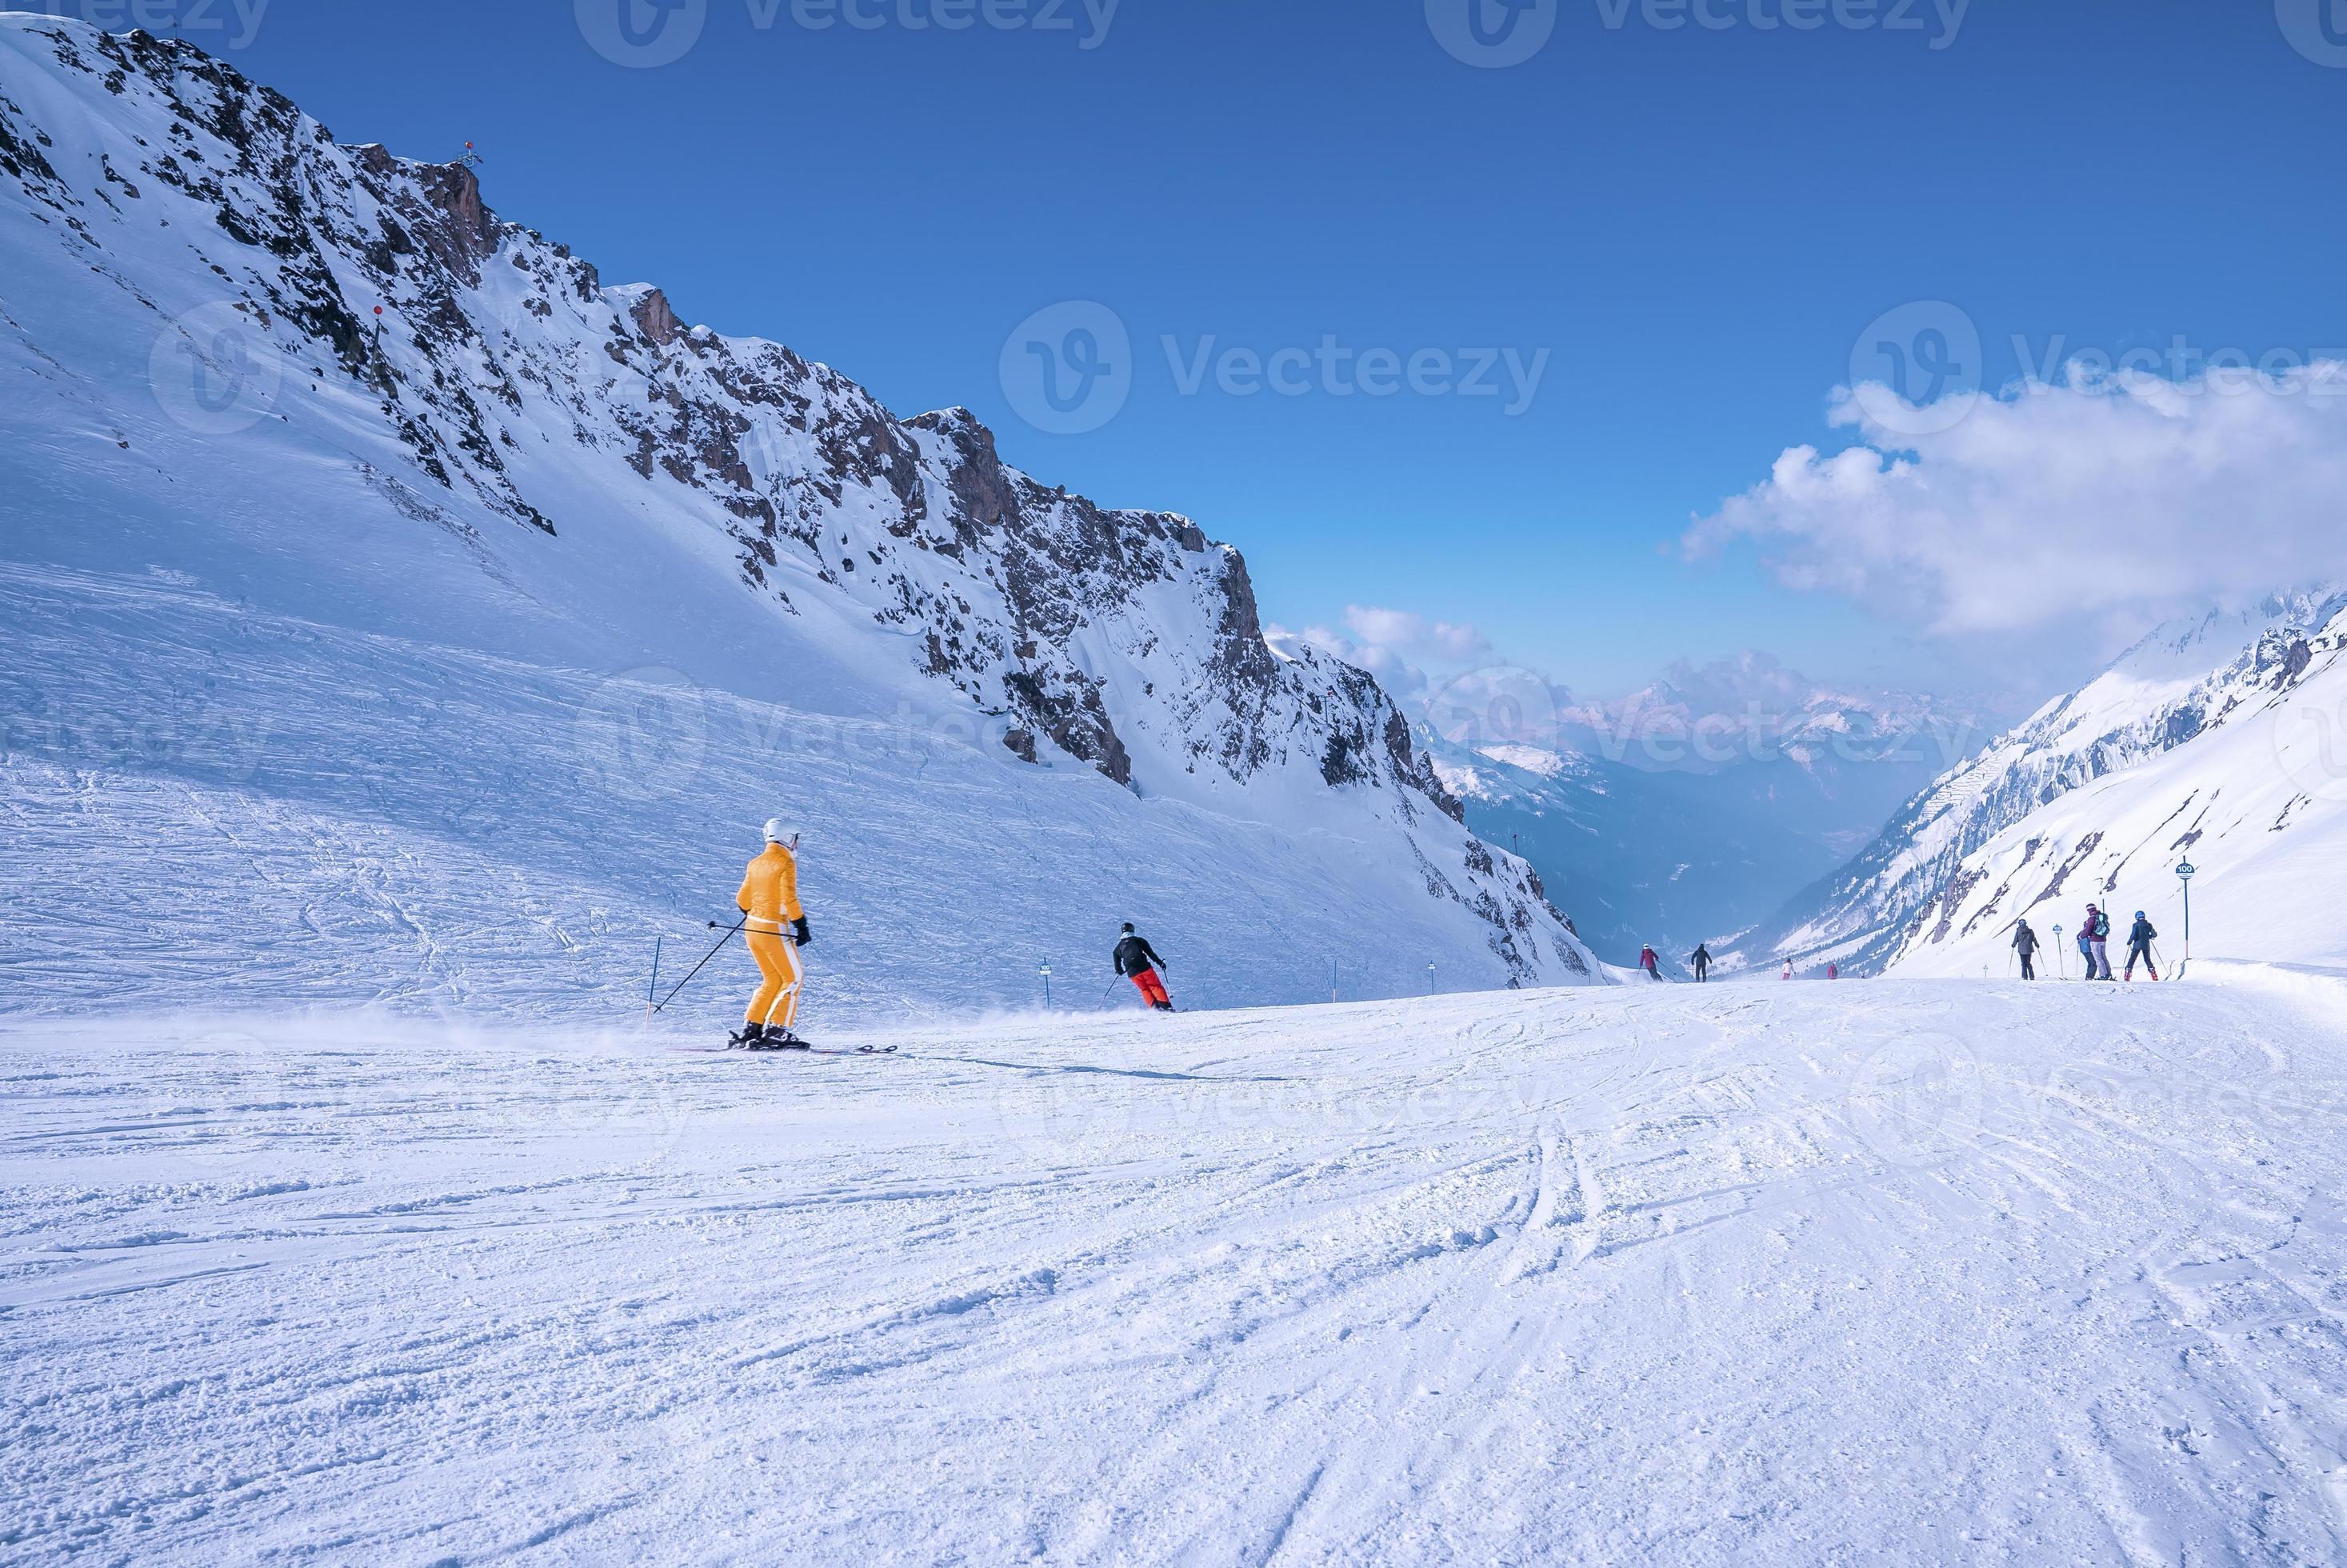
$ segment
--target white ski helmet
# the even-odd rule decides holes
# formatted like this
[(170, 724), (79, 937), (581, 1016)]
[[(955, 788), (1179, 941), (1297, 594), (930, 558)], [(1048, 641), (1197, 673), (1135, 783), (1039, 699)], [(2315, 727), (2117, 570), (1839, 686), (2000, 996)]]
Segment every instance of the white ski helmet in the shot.
[(799, 831), (784, 819), (778, 817), (768, 820), (764, 825), (764, 835), (766, 842), (782, 844), (789, 847), (795, 847), (799, 838)]

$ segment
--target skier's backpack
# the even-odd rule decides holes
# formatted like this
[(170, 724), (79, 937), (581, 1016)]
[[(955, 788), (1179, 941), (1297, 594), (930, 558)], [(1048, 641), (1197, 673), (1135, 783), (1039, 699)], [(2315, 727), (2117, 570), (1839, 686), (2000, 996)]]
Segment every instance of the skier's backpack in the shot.
[(2099, 912), (2096, 917), (2094, 937), (2098, 940), (2108, 940), (2111, 929), (2110, 920), (2106, 912)]

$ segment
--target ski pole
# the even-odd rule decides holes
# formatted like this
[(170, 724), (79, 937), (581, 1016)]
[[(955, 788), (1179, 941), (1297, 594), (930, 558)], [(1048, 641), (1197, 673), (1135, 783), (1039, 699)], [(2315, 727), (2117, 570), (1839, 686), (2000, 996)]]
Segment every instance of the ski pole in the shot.
[[(732, 936), (743, 928), (748, 917), (745, 914), (743, 920), (728, 930), (704, 957), (651, 1010), (656, 1013), (662, 1010), (674, 997), (730, 940)], [(709, 928), (715, 928), (716, 922), (707, 922)]]
[(663, 938), (656, 936), (655, 952), (651, 980), (648, 987), (645, 1025), (647, 1029), (651, 1019), (657, 990), (657, 986)]

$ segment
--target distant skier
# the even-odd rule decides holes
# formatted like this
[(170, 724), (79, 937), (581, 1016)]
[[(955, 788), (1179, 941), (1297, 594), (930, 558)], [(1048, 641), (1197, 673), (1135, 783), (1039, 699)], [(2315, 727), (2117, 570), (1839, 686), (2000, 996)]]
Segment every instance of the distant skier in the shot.
[(1792, 963), (1788, 958), (1785, 964), (1780, 977), (1780, 980), (1788, 981), (1794, 979), (1794, 971)]
[(1838, 962), (1829, 962), (1827, 968), (1826, 977), (1829, 981), (1838, 980), (1839, 977), (1839, 970)]
[(2152, 957), (2151, 947), (2157, 935), (2142, 909), (2135, 913), (2135, 921), (2129, 936), (2129, 944), (2126, 966), (2126, 979), (2131, 982), (2137, 959), (2141, 958), (2155, 983), (2159, 979)]
[(2024, 917), (2018, 922), (2012, 945), (2019, 957), (2022, 979), (2034, 981), (2037, 978), (2034, 968), (2034, 955), (2041, 944), (2037, 935)]
[(1706, 982), (1712, 960), (1706, 945), (1700, 945), (1688, 958), (1697, 984)]
[(1638, 966), (1648, 975), (1650, 979), (1657, 982), (1661, 981), (1658, 956), (1649, 943), (1643, 946)]
[(1175, 1010), (1157, 969), (1169, 967), (1144, 938), (1137, 934), (1133, 924), (1128, 921), (1121, 927), (1121, 936), (1112, 954), (1117, 973), (1131, 979), (1148, 1005), (1153, 1009), (1169, 1013)]
[(792, 1030), (801, 997), (804, 967), (798, 952), (812, 938), (798, 897), (795, 855), (800, 835), (778, 817), (764, 824), (765, 850), (749, 863), (736, 902), (744, 916), (745, 940), (762, 973), (762, 983), (750, 1003), (743, 1029), (728, 1042), (750, 1050), (810, 1050)]
[(2109, 917), (2094, 904), (2087, 906), (2086, 920), (2083, 935), (2086, 938), (2089, 967), (2088, 979), (2115, 980), (2108, 955), (2108, 942), (2111, 932)]

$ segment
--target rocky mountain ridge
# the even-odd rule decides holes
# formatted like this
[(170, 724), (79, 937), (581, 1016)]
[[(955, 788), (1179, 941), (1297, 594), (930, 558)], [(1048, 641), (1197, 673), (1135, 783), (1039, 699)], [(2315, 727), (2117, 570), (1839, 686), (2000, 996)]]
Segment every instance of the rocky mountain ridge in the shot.
[[(374, 145), (344, 146), (287, 99), (188, 44), (21, 15), (0, 29), (0, 193), (70, 260), (83, 313), (146, 321), (159, 365), (193, 366), (197, 404), (182, 422), (219, 449), (255, 420), (292, 421), (351, 452), (350, 466), (395, 514), (463, 539), (493, 576), (519, 546), (489, 534), (503, 525), (546, 541), (538, 555), (596, 548), (629, 517), (694, 550), (723, 549), (741, 589), (825, 639), (840, 623), (974, 710), (1005, 753), (1040, 767), (1080, 764), (1138, 795), (1307, 819), (1333, 792), (1407, 838), (1428, 894), (1472, 916), (1514, 981), (1587, 974), (1530, 868), (1472, 840), (1402, 716), (1372, 677), (1320, 651), (1267, 646), (1243, 557), (1175, 513), (1104, 508), (1005, 464), (988, 428), (959, 407), (899, 419), (852, 380), (780, 344), (688, 324), (659, 287), (604, 285), (592, 263), (491, 210), (468, 164), (414, 163)], [(6, 319), (36, 377), (99, 422), (118, 387), (22, 312)]]

